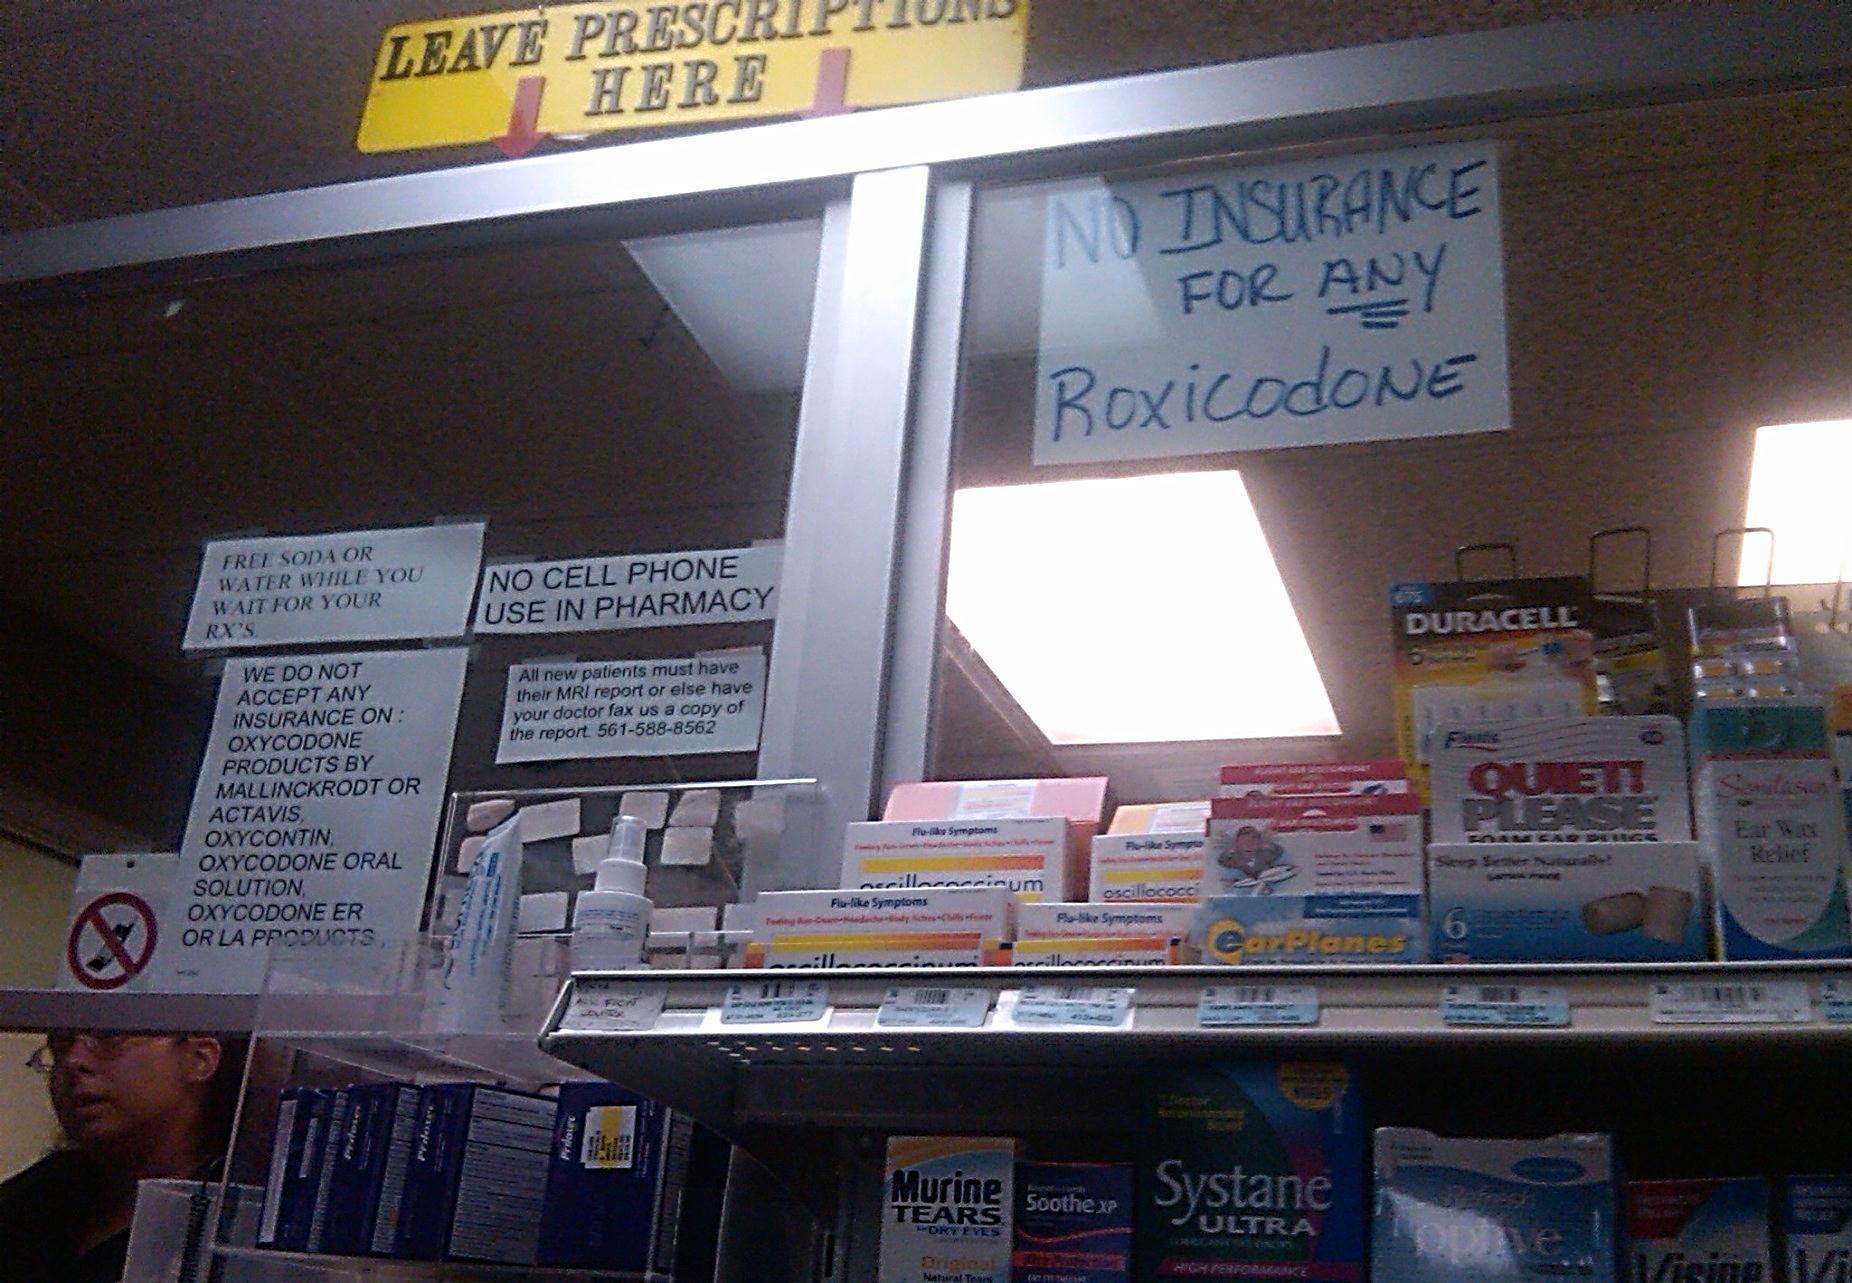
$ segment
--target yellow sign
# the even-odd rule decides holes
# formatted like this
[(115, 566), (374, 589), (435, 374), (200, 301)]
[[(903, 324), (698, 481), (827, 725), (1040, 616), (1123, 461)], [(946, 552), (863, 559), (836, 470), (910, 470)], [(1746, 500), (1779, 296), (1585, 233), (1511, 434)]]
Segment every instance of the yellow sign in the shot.
[(815, 114), (1012, 90), (1022, 81), (1028, 0), (680, 0), (676, 3), (564, 4), (392, 26), (378, 52), (356, 144), (365, 153), (494, 141), (508, 155), (522, 154), (547, 135), (577, 136), (596, 131), (782, 115)]

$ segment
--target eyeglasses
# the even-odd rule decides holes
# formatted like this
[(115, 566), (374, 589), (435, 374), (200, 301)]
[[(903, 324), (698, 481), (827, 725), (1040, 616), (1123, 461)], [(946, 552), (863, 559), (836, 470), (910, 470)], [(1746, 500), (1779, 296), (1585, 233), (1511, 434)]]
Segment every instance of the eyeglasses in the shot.
[(48, 1035), (46, 1042), (36, 1049), (25, 1063), (27, 1068), (42, 1074), (50, 1074), (76, 1049), (81, 1047), (93, 1060), (108, 1063), (119, 1058), (132, 1047), (167, 1035), (133, 1032), (88, 1033), (61, 1032)]

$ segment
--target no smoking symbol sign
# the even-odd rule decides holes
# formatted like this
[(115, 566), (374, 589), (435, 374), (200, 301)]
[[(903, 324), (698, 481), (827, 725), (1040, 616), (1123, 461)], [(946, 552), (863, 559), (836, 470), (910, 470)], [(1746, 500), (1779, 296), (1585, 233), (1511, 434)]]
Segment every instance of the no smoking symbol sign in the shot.
[(99, 897), (78, 912), (67, 939), (66, 958), (68, 969), (78, 982), (91, 989), (107, 990), (121, 987), (146, 969), (155, 948), (157, 932), (153, 910), (142, 897), (126, 891), (114, 891)]

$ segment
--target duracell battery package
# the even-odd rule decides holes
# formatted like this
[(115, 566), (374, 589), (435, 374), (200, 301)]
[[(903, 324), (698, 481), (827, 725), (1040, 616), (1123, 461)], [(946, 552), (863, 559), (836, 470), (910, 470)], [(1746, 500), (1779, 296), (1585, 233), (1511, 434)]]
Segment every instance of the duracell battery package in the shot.
[(1427, 796), (1428, 768), (1441, 726), (1491, 723), (1534, 718), (1592, 715), (1597, 709), (1593, 635), (1588, 624), (1592, 597), (1586, 577), (1563, 577), (1396, 584), (1389, 590), (1395, 652), (1393, 688), (1398, 750), (1423, 796)]

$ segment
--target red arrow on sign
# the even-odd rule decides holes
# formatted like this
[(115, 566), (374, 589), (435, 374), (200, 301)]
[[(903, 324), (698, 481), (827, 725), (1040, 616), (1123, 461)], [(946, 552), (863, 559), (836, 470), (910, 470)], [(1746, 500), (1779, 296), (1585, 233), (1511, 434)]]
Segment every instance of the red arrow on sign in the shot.
[(537, 125), (545, 81), (545, 76), (526, 76), (519, 79), (513, 100), (507, 133), (492, 140), (509, 159), (526, 154), (543, 138), (549, 136), (538, 130)]

